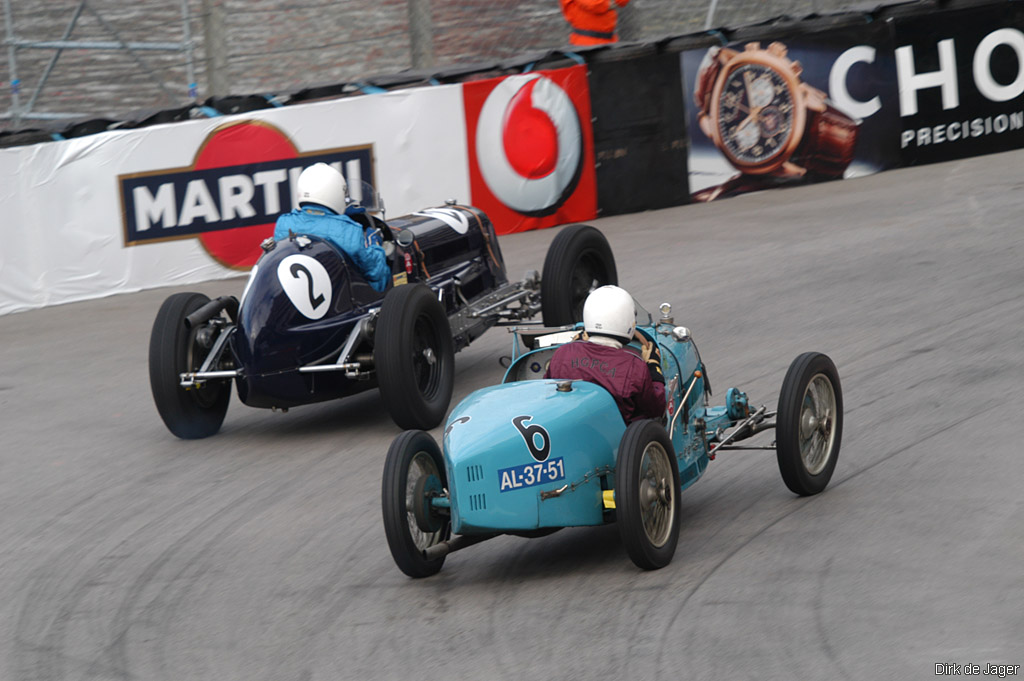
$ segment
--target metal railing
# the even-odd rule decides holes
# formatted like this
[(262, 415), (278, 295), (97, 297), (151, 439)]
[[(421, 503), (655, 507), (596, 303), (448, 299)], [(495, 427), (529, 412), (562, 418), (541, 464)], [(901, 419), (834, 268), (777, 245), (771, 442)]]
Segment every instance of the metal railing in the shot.
[[(68, 49), (83, 50), (124, 51), (142, 72), (153, 78), (158, 89), (173, 99), (174, 93), (157, 70), (151, 68), (142, 54), (146, 52), (182, 52), (185, 58), (189, 94), (194, 99), (196, 92), (193, 43), (190, 26), (191, 20), (188, 0), (181, 0), (183, 40), (179, 42), (140, 42), (124, 40), (117, 29), (103, 18), (102, 13), (91, 7), (86, 0), (80, 0), (75, 8), (60, 40), (40, 40), (20, 39), (17, 34), (11, 0), (3, 0), (10, 85), (11, 107), (0, 118), (9, 119), (16, 125), (25, 120), (55, 120), (82, 117), (86, 112), (43, 112), (34, 110), (63, 52)], [(53, 53), (27, 101), (23, 105), (21, 94), (22, 84), (19, 74), (18, 54), (20, 50), (52, 50)], [(73, 40), (72, 36), (82, 15), (87, 10), (113, 40), (104, 41), (90, 40)]]
[[(10, 88), (0, 88), (0, 130), (9, 130), (33, 121), (58, 120), (153, 108), (169, 109), (212, 96), (294, 92), (307, 87), (358, 81), (369, 76), (397, 73), (405, 69), (442, 68), (459, 63), (509, 59), (521, 54), (566, 47), (569, 31), (556, 0), (495, 0), (485, 5), (454, 0), (408, 0), (404, 3), (381, 3), (377, 0), (178, 0), (177, 4), (150, 0), (68, 0), (63, 6), (59, 1), (3, 0)], [(863, 3), (857, 0), (634, 0), (620, 11), (620, 37), (625, 41), (641, 41), (748, 23), (778, 16), (851, 9)], [(116, 56), (93, 57), (84, 52), (117, 52)], [(172, 40), (138, 40), (159, 35), (171, 36)], [(46, 50), (53, 52), (47, 62), (37, 55)]]

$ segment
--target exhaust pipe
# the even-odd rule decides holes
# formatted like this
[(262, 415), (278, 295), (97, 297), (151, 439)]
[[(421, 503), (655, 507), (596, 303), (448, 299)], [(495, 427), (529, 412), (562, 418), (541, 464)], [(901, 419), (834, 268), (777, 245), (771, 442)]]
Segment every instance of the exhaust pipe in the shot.
[(186, 328), (191, 329), (204, 323), (226, 310), (232, 322), (236, 322), (239, 308), (239, 301), (233, 296), (222, 296), (209, 302), (186, 317), (184, 321)]
[(495, 534), (485, 534), (481, 535), (458, 535), (451, 539), (429, 547), (421, 552), (425, 560), (435, 560), (446, 556), (450, 553), (460, 550), (494, 537), (499, 535)]

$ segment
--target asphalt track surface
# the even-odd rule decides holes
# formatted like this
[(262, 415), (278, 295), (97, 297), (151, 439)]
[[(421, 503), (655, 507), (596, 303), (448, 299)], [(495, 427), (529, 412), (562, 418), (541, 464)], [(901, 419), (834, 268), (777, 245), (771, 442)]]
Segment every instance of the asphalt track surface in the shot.
[[(440, 575), (411, 581), (394, 567), (383, 536), (379, 492), (385, 451), (396, 432), (375, 392), (280, 414), (232, 403), (222, 433), (203, 441), (178, 441), (165, 430), (149, 397), (147, 336), (168, 288), (0, 317), (0, 679), (15, 681), (92, 680), (582, 679), (936, 679), (936, 663), (1024, 665), (1024, 454), (1019, 427), (1024, 399), (1024, 231), (1021, 224), (1024, 153), (1016, 152), (599, 221), (615, 249), (622, 283), (652, 307), (666, 299), (700, 344), (718, 403), (733, 384), (746, 390), (754, 403), (774, 404), (789, 362), (803, 350), (825, 351), (839, 367), (846, 405), (842, 450), (831, 486), (815, 498), (797, 498), (784, 487), (772, 453), (723, 453), (681, 498), (684, 518), (675, 560), (661, 571), (641, 572), (628, 560), (615, 526), (563, 530), (542, 539), (498, 538), (450, 556)], [(497, 328), (457, 356), (457, 398), (499, 380), (509, 334)], [(502, 247), (513, 276), (541, 265), (551, 232), (502, 237)], [(187, 287), (210, 295), (241, 294), (239, 279)]]

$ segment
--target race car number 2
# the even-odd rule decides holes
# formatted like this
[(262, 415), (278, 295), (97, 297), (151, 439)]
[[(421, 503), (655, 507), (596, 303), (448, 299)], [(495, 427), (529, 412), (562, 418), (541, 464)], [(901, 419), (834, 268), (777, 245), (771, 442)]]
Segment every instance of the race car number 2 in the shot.
[(500, 482), (500, 492), (504, 492), (561, 480), (565, 478), (563, 458), (554, 458), (541, 463), (530, 463), (498, 470)]
[(282, 289), (299, 312), (311, 320), (322, 319), (330, 307), (332, 292), (331, 278), (324, 266), (315, 258), (300, 254), (293, 254), (283, 259), (278, 266), (277, 275)]

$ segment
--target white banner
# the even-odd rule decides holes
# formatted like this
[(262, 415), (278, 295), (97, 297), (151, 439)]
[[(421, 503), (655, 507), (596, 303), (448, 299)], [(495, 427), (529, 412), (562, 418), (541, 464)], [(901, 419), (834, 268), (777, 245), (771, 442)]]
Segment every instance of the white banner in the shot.
[[(384, 198), (388, 216), (399, 216), (449, 200), (470, 201), (466, 135), (460, 84), (400, 91), (257, 111), (241, 115), (104, 133), (66, 141), (0, 150), (0, 209), (4, 217), (0, 227), (0, 314), (165, 285), (186, 284), (233, 276), (249, 268), (263, 234), (268, 236), (277, 214), (291, 209), (292, 183), (303, 165), (325, 159), (375, 185)], [(245, 243), (246, 253), (233, 252)]]

